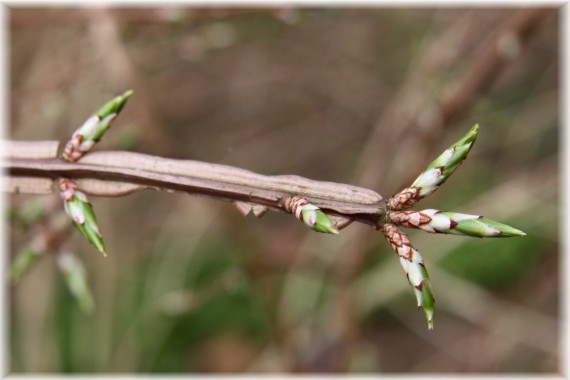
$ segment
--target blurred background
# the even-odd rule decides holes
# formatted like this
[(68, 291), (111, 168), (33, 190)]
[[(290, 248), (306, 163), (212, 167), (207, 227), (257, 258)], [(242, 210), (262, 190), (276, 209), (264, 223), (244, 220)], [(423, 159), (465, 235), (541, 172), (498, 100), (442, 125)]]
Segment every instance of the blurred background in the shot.
[[(406, 231), (426, 261), (436, 297), (435, 330), (429, 331), (395, 255), (380, 234), (367, 226), (352, 224), (337, 237), (313, 233), (289, 215), (270, 212), (261, 219), (241, 216), (231, 204), (177, 193), (146, 191), (119, 198), (91, 197), (109, 254), (105, 259), (73, 228), (58, 237), (10, 290), (8, 349), (11, 373), (333, 373), (450, 373), (554, 373), (559, 371), (559, 133), (559, 11), (555, 9), (303, 8), (43, 8), (9, 8), (10, 124), (7, 135), (12, 139), (66, 141), (74, 130), (106, 100), (132, 87), (134, 95), (96, 150), (130, 150), (148, 154), (229, 164), (265, 174), (289, 174), (368, 187), (387, 198), (411, 182), (427, 164), (477, 122), (481, 125), (478, 141), (465, 163), (438, 192), (418, 204), (416, 209), (434, 208), (483, 215), (528, 232), (524, 238), (480, 239)], [(58, 194), (45, 196), (17, 195), (9, 196), (8, 231), (11, 258), (29, 245), (33, 237), (46, 231), (62, 209)], [(92, 313), (84, 313), (67, 288), (56, 263), (62, 235), (67, 249), (83, 262), (96, 307)]]

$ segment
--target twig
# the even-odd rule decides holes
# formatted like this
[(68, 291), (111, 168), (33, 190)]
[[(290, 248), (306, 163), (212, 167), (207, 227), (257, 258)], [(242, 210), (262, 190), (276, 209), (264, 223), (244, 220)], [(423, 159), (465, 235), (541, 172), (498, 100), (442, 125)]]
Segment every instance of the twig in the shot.
[(521, 46), (526, 45), (536, 29), (540, 26), (547, 16), (552, 15), (556, 10), (552, 8), (539, 8), (537, 9), (525, 9), (518, 12), (506, 22), (505, 26), (492, 36), (490, 41), (482, 46), (477, 53), (478, 58), (473, 64), (448, 92), (444, 94), (441, 110), (441, 125), (444, 125), (466, 113), (470, 104), (477, 95), (489, 88), (504, 66), (513, 58), (500, 47), (502, 39), (510, 39)]
[[(378, 227), (385, 213), (385, 204), (381, 196), (374, 191), (345, 184), (316, 181), (293, 175), (273, 176), (266, 176), (230, 166), (187, 160), (176, 160), (129, 152), (93, 152), (73, 164), (56, 158), (56, 154), (46, 156), (44, 152), (39, 158), (27, 144), (36, 146), (43, 144), (45, 152), (57, 152), (57, 141), (35, 142), (19, 142), (5, 141), (7, 159), (3, 164), (3, 168), (15, 179), (21, 179), (25, 184), (26, 178), (39, 178), (56, 179), (60, 177), (89, 180), (81, 182), (81, 189), (89, 194), (103, 196), (119, 196), (149, 188), (181, 191), (196, 195), (205, 196), (237, 203), (240, 209), (246, 214), (250, 211), (260, 217), (266, 209), (287, 212), (287, 200), (294, 196), (302, 196), (311, 203), (328, 212), (339, 217), (335, 222), (340, 229), (352, 221), (356, 221)], [(13, 185), (9, 191), (16, 192), (32, 191), (26, 186)]]

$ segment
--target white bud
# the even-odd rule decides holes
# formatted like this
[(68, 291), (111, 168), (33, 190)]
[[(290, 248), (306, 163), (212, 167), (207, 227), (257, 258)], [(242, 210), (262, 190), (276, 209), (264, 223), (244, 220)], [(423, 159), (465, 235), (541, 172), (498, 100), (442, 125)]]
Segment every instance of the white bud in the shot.
[(443, 178), (441, 168), (433, 168), (421, 174), (415, 181), (412, 185), (414, 187), (420, 187), (420, 196), (423, 197), (428, 195), (434, 192), (437, 188)]
[(74, 135), (77, 134), (81, 134), (84, 138), (84, 139), (94, 134), (96, 130), (99, 123), (99, 116), (95, 115), (87, 119), (83, 124), (75, 133)]

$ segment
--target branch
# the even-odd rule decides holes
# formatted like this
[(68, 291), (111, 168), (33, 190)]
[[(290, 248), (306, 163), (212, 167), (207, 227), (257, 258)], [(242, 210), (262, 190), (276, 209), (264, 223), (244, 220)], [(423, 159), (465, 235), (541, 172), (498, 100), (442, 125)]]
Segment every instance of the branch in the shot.
[[(53, 193), (53, 180), (62, 177), (77, 179), (82, 190), (86, 193), (99, 196), (120, 196), (147, 189), (172, 190), (234, 202), (245, 215), (252, 211), (258, 218), (268, 209), (286, 212), (286, 201), (293, 196), (301, 196), (324, 211), (336, 217), (334, 221), (337, 228), (343, 228), (354, 220), (377, 228), (386, 213), (385, 203), (380, 195), (371, 190), (350, 185), (318, 181), (292, 175), (268, 176), (229, 166), (189, 160), (176, 160), (129, 152), (93, 152), (73, 164), (57, 158), (59, 142), (55, 141), (26, 142), (22, 141), (5, 141), (3, 169), (11, 176), (8, 191), (16, 193)], [(38, 190), (38, 181), (43, 181), (42, 189)]]

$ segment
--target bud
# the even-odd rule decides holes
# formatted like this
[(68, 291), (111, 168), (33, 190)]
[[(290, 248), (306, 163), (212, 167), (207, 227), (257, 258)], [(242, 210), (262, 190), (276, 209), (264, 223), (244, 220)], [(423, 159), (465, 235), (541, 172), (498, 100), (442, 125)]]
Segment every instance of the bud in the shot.
[(98, 227), (93, 209), (84, 193), (77, 189), (77, 184), (69, 179), (65, 178), (60, 181), (60, 194), (64, 202), (64, 208), (66, 212), (71, 218), (76, 228), (106, 257), (106, 254), (101, 233)]
[(116, 97), (104, 105), (89, 118), (75, 131), (65, 147), (62, 156), (66, 161), (74, 162), (78, 160), (91, 150), (95, 143), (99, 141), (108, 129), (126, 103), (128, 99), (132, 94), (132, 89), (121, 95)]
[(306, 225), (315, 231), (324, 233), (337, 234), (340, 232), (333, 227), (333, 223), (326, 214), (321, 211), (318, 207), (307, 202), (307, 200), (301, 197), (295, 196), (288, 201), (286, 207), (288, 211), (292, 213), (301, 221)]
[(418, 211), (390, 211), (387, 215), (387, 219), (394, 224), (410, 228), (418, 228), (430, 233), (435, 233), (452, 234), (477, 237), (505, 237), (522, 236), (526, 235), (524, 232), (507, 225), (480, 216), (451, 212), (443, 212), (433, 209)]
[(404, 189), (390, 198), (387, 203), (388, 208), (392, 210), (398, 210), (405, 209), (410, 207), (417, 202), (420, 198), (420, 188), (414, 187), (409, 187)]
[(470, 151), (477, 136), (479, 126), (476, 124), (469, 132), (449, 148), (442, 153), (439, 157), (435, 159), (413, 183), (410, 187), (404, 189), (388, 200), (388, 205), (391, 210), (401, 210), (411, 207), (414, 203), (436, 191), (438, 187), (446, 181), (462, 162)]
[(426, 196), (434, 192), (442, 183), (446, 181), (466, 157), (471, 149), (476, 138), (479, 127), (477, 123), (469, 132), (444, 152), (429, 165), (424, 172), (413, 182), (412, 187), (417, 187), (421, 189), (420, 193), (420, 197)]
[(386, 223), (383, 226), (384, 235), (394, 251), (399, 255), (401, 266), (410, 284), (413, 288), (417, 301), (417, 306), (423, 309), (428, 325), (428, 329), (433, 329), (434, 305), (435, 301), (433, 296), (429, 277), (422, 258), (418, 251), (412, 246), (407, 235), (399, 230), (394, 224)]

